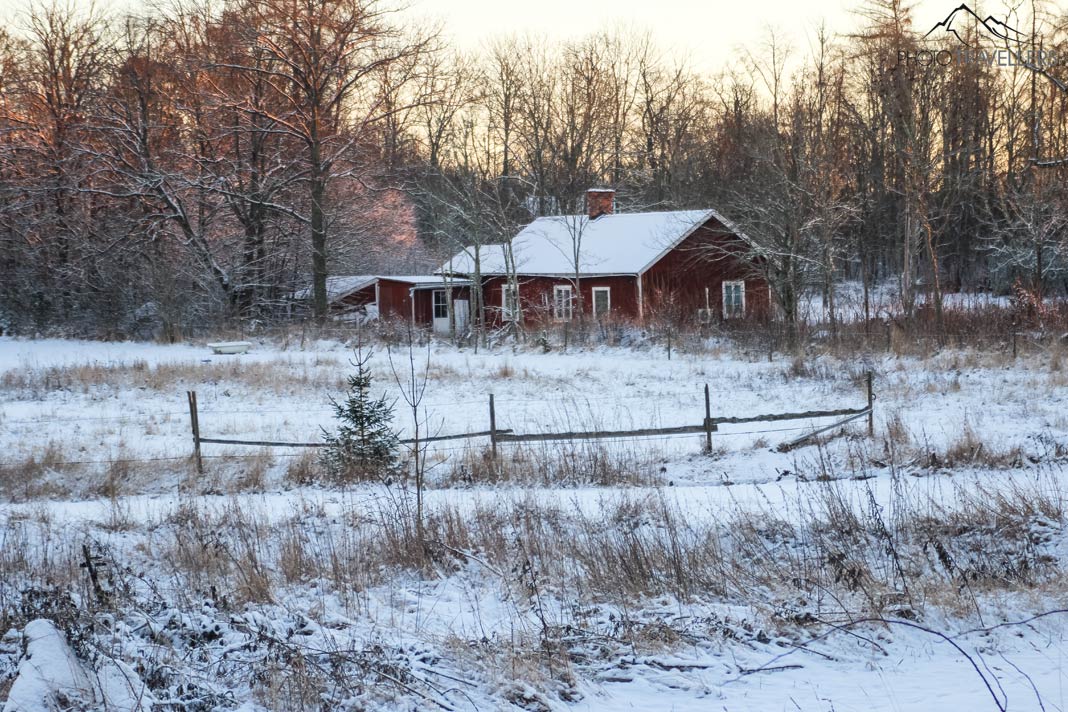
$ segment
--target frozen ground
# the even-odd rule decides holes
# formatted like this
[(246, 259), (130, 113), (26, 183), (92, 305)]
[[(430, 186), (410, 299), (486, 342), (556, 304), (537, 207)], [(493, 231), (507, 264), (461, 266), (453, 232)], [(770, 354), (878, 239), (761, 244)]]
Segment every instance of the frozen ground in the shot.
[[(1064, 588), (1054, 585), (1065, 550), (1064, 523), (1027, 514), (1044, 535), (1026, 534), (1026, 546), (1049, 572), (1027, 586), (996, 587), (972, 595), (969, 606), (916, 603), (919, 616), (834, 630), (851, 619), (840, 611), (816, 624), (782, 624), (781, 607), (801, 605), (772, 587), (752, 598), (640, 594), (624, 601), (548, 577), (544, 595), (527, 569), (504, 569), (479, 548), (431, 571), (363, 574), (352, 591), (306, 572), (284, 580), (273, 595), (245, 593), (239, 606), (214, 587), (244, 579), (238, 563), (184, 593), (171, 566), (191, 532), (207, 537), (194, 547), (245, 551), (188, 523), (203, 520), (258, 533), (265, 558), (286, 565), (295, 526), (307, 551), (320, 552), (359, 517), (397, 496), (396, 488), (373, 483), (339, 489), (294, 483), (292, 452), (205, 445), (207, 473), (193, 476), (186, 390), (197, 390), (204, 436), (313, 441), (332, 420), (326, 396), (339, 394), (351, 352), (343, 343), (322, 342), (287, 348), (262, 342), (247, 356), (212, 356), (204, 346), (0, 339), (0, 544), (7, 587), (0, 587), (0, 609), (18, 607), (15, 579), (60, 561), (84, 608), (93, 597), (78, 566), (83, 542), (124, 568), (109, 581), (144, 608), (116, 621), (104, 652), (86, 656), (81, 641), (34, 623), (0, 640), (0, 695), (11, 694), (4, 712), (38, 712), (33, 690), (55, 687), (56, 665), (67, 665), (84, 701), (106, 697), (99, 680), (113, 680), (118, 669), (163, 709), (178, 694), (175, 679), (150, 672), (169, 665), (201, 680), (201, 709), (303, 708), (241, 673), (242, 667), (279, 665), (278, 650), (316, 659), (309, 651), (354, 651), (378, 662), (350, 673), (368, 685), (329, 701), (333, 707), (378, 709), (791, 710), (1065, 709), (1064, 616), (993, 628), (1062, 606)], [(433, 448), (427, 509), (475, 519), (485, 511), (565, 510), (568, 522), (609, 527), (636, 503), (662, 502), (694, 527), (714, 527), (739, 510), (801, 523), (828, 493), (860, 511), (929, 507), (932, 516), (1025, 492), (1058, 501), (1064, 488), (1062, 460), (1068, 447), (1067, 380), (1058, 351), (1031, 354), (1014, 362), (1003, 354), (946, 352), (923, 359), (882, 355), (772, 359), (710, 344), (697, 353), (666, 354), (660, 349), (602, 349), (569, 352), (511, 349), (480, 353), (435, 344), (430, 351), (430, 379), (420, 416), (434, 434), (487, 429), (489, 393), (496, 397), (498, 427), (528, 432), (684, 425), (703, 418), (703, 385), (710, 384), (714, 415), (731, 415), (861, 406), (864, 372), (874, 370), (877, 396), (875, 441), (864, 438), (862, 420), (846, 436), (784, 454), (773, 447), (820, 422), (722, 426), (709, 456), (697, 436), (606, 443), (596, 454), (632, 464), (646, 474), (618, 487), (570, 475), (558, 481), (487, 485), (457, 475), (465, 456), (458, 442)], [(380, 389), (397, 396), (386, 353), (378, 349), (373, 362)], [(575, 456), (569, 446), (549, 444), (528, 454), (543, 460)], [(550, 628), (567, 655), (537, 653)], [(45, 671), (21, 654), (33, 642), (49, 665)], [(411, 417), (398, 407), (397, 426), (407, 431)], [(980, 547), (996, 548), (998, 513), (991, 508), (995, 537)], [(502, 533), (506, 552), (526, 546)], [(407, 361), (407, 349), (395, 354), (398, 369)]]
[[(523, 432), (656, 427), (699, 423), (704, 414), (703, 385), (711, 387), (713, 414), (725, 416), (859, 406), (864, 404), (863, 373), (871, 369), (876, 375), (878, 429), (893, 425), (923, 449), (938, 453), (970, 433), (979, 435), (986, 449), (1041, 455), (1068, 435), (1068, 417), (1064, 408), (1068, 379), (1059, 354), (1039, 354), (1013, 363), (1002, 355), (947, 353), (922, 360), (876, 355), (843, 361), (826, 358), (768, 360), (765, 353), (744, 357), (714, 348), (699, 354), (675, 353), (670, 361), (662, 350), (597, 349), (570, 353), (502, 350), (486, 354), (436, 345), (430, 354), (430, 381), (419, 412), (425, 430), (437, 435), (488, 429), (488, 394), (495, 394), (498, 427)], [(124, 493), (174, 493), (192, 449), (185, 391), (197, 390), (202, 436), (260, 440), (317, 441), (333, 417), (326, 397), (339, 394), (352, 352), (340, 343), (321, 343), (286, 350), (262, 344), (245, 356), (213, 356), (202, 346), (0, 339), (0, 460), (9, 465), (48, 452), (54, 461), (86, 463), (73, 480), (51, 483), (75, 495), (89, 493), (96, 473), (115, 461), (157, 459), (149, 478), (132, 477)], [(722, 457), (695, 459), (701, 435), (626, 442), (625, 449), (665, 454), (664, 482), (703, 484), (774, 481), (783, 472), (811, 471), (812, 450), (788, 455), (770, 454), (770, 448), (814, 426), (816, 422), (723, 425), (714, 442)], [(379, 348), (372, 362), (380, 390), (399, 397), (385, 351)], [(265, 452), (245, 447), (205, 445), (207, 458), (231, 455), (264, 457)], [(468, 444), (451, 440), (434, 447), (441, 472)], [(276, 479), (293, 450), (274, 450), (268, 480)], [(403, 433), (410, 432), (411, 416), (398, 405), (397, 425)], [(407, 352), (397, 354), (396, 367), (403, 368)]]

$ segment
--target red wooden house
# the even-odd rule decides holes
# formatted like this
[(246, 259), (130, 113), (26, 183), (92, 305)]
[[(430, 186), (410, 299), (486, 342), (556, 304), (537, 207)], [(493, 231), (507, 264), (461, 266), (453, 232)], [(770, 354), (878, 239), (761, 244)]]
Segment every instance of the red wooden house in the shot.
[[(587, 193), (587, 214), (538, 218), (523, 229), (509, 244), (482, 246), (478, 252), (480, 273), (489, 318), (494, 321), (569, 321), (578, 317), (578, 310), (593, 318), (643, 321), (661, 317), (682, 321), (706, 322), (747, 318), (766, 319), (771, 311), (770, 289), (760, 270), (752, 243), (736, 226), (713, 209), (614, 214), (614, 190), (592, 190)], [(439, 272), (444, 275), (472, 278), (475, 272), (475, 247), (469, 247), (453, 257)]]

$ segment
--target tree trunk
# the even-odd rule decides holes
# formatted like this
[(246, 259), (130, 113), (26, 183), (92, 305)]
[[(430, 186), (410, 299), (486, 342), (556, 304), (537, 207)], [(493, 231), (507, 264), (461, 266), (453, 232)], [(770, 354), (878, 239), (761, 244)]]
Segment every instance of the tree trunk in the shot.
[[(310, 216), (312, 247), (313, 308), (316, 320), (322, 323), (326, 320), (328, 309), (326, 282), (327, 276), (327, 261), (326, 232), (323, 206), (325, 190), (325, 181), (320, 167), (316, 165), (313, 169), (313, 175), (311, 181), (311, 212)], [(318, 147), (313, 147), (313, 161), (317, 163)]]

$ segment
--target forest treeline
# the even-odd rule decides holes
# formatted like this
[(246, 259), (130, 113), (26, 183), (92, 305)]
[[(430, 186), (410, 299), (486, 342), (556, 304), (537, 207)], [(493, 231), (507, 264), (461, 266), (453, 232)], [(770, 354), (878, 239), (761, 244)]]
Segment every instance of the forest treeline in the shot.
[[(1068, 122), (1068, 39), (1062, 10), (1037, 2), (1024, 15), (983, 7), (1022, 31), (1019, 39), (992, 38), (978, 18), (956, 17), (953, 30), (924, 38), (931, 25), (898, 0), (878, 0), (866, 6), (856, 32), (814, 31), (805, 49), (787, 46), (771, 32), (713, 75), (699, 73), (639, 31), (607, 31), (564, 42), (520, 35), (488, 39), (482, 50), (465, 53), (388, 5), (360, 0), (177, 0), (140, 14), (118, 14), (61, 4), (28, 4), (0, 33), (0, 329), (136, 335), (147, 328), (174, 332), (237, 320), (271, 320), (290, 314), (287, 295), (311, 283), (310, 315), (325, 313), (327, 275), (426, 270), (464, 245), (501, 242), (536, 215), (580, 212), (587, 187), (611, 186), (621, 211), (714, 207), (743, 226), (765, 258), (776, 299), (788, 319), (796, 315), (800, 293), (850, 279), (865, 285), (892, 283), (905, 316), (923, 302), (940, 309), (942, 293), (963, 289), (1022, 290), (1039, 300), (1064, 292), (1068, 274)], [(992, 50), (959, 53), (960, 44)]]

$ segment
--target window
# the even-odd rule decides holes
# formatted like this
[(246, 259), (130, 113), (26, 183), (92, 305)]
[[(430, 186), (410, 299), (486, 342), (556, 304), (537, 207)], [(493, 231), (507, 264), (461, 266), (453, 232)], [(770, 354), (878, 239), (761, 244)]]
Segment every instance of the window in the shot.
[(724, 281), (722, 285), (723, 299), (723, 315), (725, 319), (745, 317), (745, 285), (744, 281)]
[(568, 285), (556, 285), (553, 292), (554, 297), (553, 308), (554, 319), (558, 321), (571, 321), (572, 317), (572, 287)]
[(433, 319), (449, 319), (449, 312), (447, 296), (445, 290), (435, 290), (432, 292), (433, 306)]
[(608, 316), (611, 309), (610, 288), (606, 287), (595, 287), (592, 289), (593, 305), (593, 317), (598, 320)]
[(518, 290), (516, 285), (506, 285), (501, 288), (502, 295), (501, 300), (502, 319), (505, 321), (517, 321), (519, 317)]

